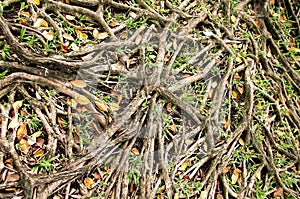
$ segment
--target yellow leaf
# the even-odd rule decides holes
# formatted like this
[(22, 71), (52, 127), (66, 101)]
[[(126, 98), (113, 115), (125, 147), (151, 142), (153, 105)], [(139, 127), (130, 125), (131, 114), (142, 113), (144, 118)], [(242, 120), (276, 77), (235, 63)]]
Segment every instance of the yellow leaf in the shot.
[(82, 95), (77, 95), (75, 98), (75, 99), (79, 104), (84, 105), (91, 103), (90, 102), (90, 100), (86, 97)]
[(63, 37), (68, 40), (73, 41), (74, 41), (74, 39), (72, 35), (66, 33), (62, 35), (64, 36)]
[(22, 139), (21, 139), (18, 146), (19, 146), (21, 152), (25, 153), (26, 155), (29, 151), (29, 145), (27, 141), (28, 140)]
[(82, 40), (89, 38), (88, 37), (88, 35), (79, 30), (78, 29), (77, 34), (78, 38)]
[(233, 14), (230, 18), (233, 23), (234, 23), (238, 20), (237, 19)]
[(71, 84), (76, 87), (83, 88), (87, 86), (87, 83), (83, 80), (74, 80), (70, 81)]
[(136, 148), (132, 148), (131, 151), (133, 154), (138, 155), (140, 154), (139, 150)]
[(183, 162), (180, 169), (181, 171), (185, 171), (188, 166), (188, 162), (186, 161), (184, 162)]
[(89, 178), (85, 178), (84, 181), (84, 183), (87, 188), (88, 189), (92, 189), (94, 184), (94, 180), (93, 179), (88, 177)]
[(232, 91), (232, 97), (233, 99), (237, 99), (237, 93), (234, 91)]
[(224, 128), (227, 129), (229, 125), (229, 121), (230, 120), (226, 119), (225, 120)]
[(36, 138), (40, 136), (40, 134), (41, 136), (43, 132), (42, 131), (39, 131), (35, 132), (35, 133), (31, 135), (31, 137)]
[(231, 168), (232, 167), (228, 166), (224, 169), (223, 173), (225, 174), (229, 172)]
[(242, 146), (246, 145), (245, 144), (242, 138), (239, 139), (239, 144)]
[(40, 5), (40, 0), (32, 0), (36, 5)]
[(98, 109), (103, 112), (107, 112), (107, 108), (105, 104), (97, 101), (95, 101), (95, 104)]
[(21, 17), (22, 16), (29, 17), (32, 15), (28, 12), (20, 12)]
[(235, 59), (237, 63), (242, 63), (243, 62), (241, 58), (240, 57), (236, 57), (236, 59)]
[(33, 154), (35, 158), (40, 157), (44, 154), (44, 151), (42, 149), (38, 149), (38, 150), (33, 153)]
[(247, 25), (248, 24), (244, 23), (241, 25), (243, 29), (246, 29), (247, 27)]
[(19, 141), (27, 135), (27, 133), (26, 124), (22, 124), (17, 131), (17, 135), (16, 136)]

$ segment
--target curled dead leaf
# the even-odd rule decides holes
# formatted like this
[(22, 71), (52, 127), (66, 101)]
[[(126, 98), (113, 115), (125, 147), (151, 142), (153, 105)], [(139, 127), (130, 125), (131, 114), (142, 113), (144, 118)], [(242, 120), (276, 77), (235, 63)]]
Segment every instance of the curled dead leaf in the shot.
[(88, 189), (92, 189), (95, 182), (93, 182), (95, 181), (91, 178), (88, 177), (84, 179), (84, 184), (87, 188)]
[(139, 150), (136, 148), (132, 148), (131, 151), (133, 154), (138, 155), (140, 154)]
[(16, 136), (19, 141), (27, 135), (27, 131), (26, 124), (22, 124), (17, 131), (17, 135)]
[(29, 151), (29, 146), (31, 145), (29, 145), (27, 140), (23, 139), (21, 139), (18, 145), (21, 152), (24, 152), (22, 153), (27, 154)]
[(63, 33), (63, 38), (68, 39), (66, 40), (74, 41), (74, 37), (70, 34), (65, 33), (64, 35)]
[(103, 112), (107, 112), (107, 106), (105, 104), (98, 101), (95, 101), (95, 104), (98, 109)]

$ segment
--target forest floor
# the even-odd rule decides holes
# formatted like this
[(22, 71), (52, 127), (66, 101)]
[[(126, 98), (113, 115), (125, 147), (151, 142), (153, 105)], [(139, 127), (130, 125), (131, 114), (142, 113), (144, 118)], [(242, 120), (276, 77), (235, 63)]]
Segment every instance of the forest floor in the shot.
[(76, 198), (158, 198), (201, 198), (300, 198), (300, 25), (300, 4), (295, 0), (221, 0), (217, 1), (203, 0), (98, 0), (5, 0), (0, 3), (0, 198), (41, 198), (61, 199)]

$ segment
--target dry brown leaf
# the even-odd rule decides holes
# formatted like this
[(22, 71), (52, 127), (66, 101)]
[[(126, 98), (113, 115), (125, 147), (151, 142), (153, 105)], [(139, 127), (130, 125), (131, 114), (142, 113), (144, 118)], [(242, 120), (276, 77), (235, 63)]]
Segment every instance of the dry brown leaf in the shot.
[(183, 78), (187, 78), (191, 77), (191, 75), (187, 73), (185, 73), (184, 75), (183, 73)]
[(20, 12), (21, 17), (22, 16), (29, 17), (32, 15), (28, 12)]
[(135, 14), (132, 10), (131, 12), (130, 10), (129, 15), (134, 19), (137, 17), (136, 12)]
[(244, 90), (244, 89), (243, 85), (238, 85), (237, 89), (239, 92), (239, 93), (243, 94)]
[(98, 109), (103, 112), (107, 112), (108, 110), (107, 111), (107, 106), (105, 104), (98, 101), (95, 101), (95, 104)]
[(71, 80), (70, 83), (74, 86), (79, 88), (83, 88), (87, 86), (87, 83), (83, 80)]
[(93, 35), (95, 39), (103, 40), (104, 39), (108, 37), (110, 35), (106, 32), (98, 33), (100, 32), (96, 29), (93, 30)]
[(75, 99), (79, 104), (84, 105), (91, 103), (90, 102), (90, 100), (86, 97), (82, 95), (77, 95), (75, 98)]
[(26, 124), (22, 124), (17, 131), (17, 135), (16, 136), (19, 141), (27, 135), (27, 131)]
[(29, 145), (27, 141), (28, 140), (22, 139), (21, 139), (19, 143), (19, 145), (20, 151), (24, 153), (25, 154), (27, 154), (29, 151)]
[(87, 39), (88, 39), (88, 35), (87, 34), (82, 32), (83, 31), (77, 30), (77, 33), (75, 29), (75, 31), (77, 34), (78, 38), (82, 40)]
[(229, 172), (231, 168), (231, 166), (228, 166), (224, 169), (223, 173), (225, 174)]
[(63, 33), (63, 37), (68, 40), (73, 41), (74, 41), (74, 37), (70, 34), (65, 33), (64, 35)]
[(84, 184), (87, 188), (88, 189), (92, 189), (94, 184), (94, 180), (91, 178), (88, 177), (84, 179)]
[(71, 98), (69, 98), (67, 99), (67, 103), (69, 106), (70, 104), (72, 108), (76, 108), (77, 104), (78, 104), (77, 101)]
[(274, 198), (281, 197), (283, 193), (283, 188), (278, 188), (274, 193), (274, 195), (273, 193)]
[(50, 30), (49, 32), (45, 30), (46, 31), (42, 31), (44, 32), (42, 33), (45, 38), (49, 41), (52, 41), (54, 37), (54, 35), (53, 31)]
[(33, 153), (33, 155), (35, 158), (40, 157), (44, 154), (44, 151), (41, 149), (39, 149)]
[(167, 111), (170, 111), (168, 112), (172, 111), (172, 103), (168, 102), (170, 103), (168, 103), (166, 109), (167, 107)]
[(120, 109), (120, 105), (117, 103), (116, 103), (113, 102), (109, 104), (109, 107), (112, 109), (110, 110), (117, 111)]
[(133, 154), (138, 155), (140, 154), (139, 150), (136, 148), (132, 148), (131, 151)]
[(66, 53), (70, 51), (69, 50), (67, 46), (63, 44), (61, 44), (61, 47), (62, 51)]
[(170, 128), (175, 134), (177, 130), (176, 128), (176, 125), (174, 124), (172, 125), (170, 125)]
[(236, 182), (237, 182), (241, 172), (241, 170), (237, 169), (235, 169), (231, 177), (232, 183), (232, 184), (236, 184)]
[(115, 27), (119, 25), (119, 23), (115, 22), (110, 22), (109, 25), (111, 27)]
[(48, 27), (48, 25), (47, 21), (43, 20), (45, 19), (39, 18), (38, 18), (34, 24), (34, 27), (38, 28), (41, 27)]

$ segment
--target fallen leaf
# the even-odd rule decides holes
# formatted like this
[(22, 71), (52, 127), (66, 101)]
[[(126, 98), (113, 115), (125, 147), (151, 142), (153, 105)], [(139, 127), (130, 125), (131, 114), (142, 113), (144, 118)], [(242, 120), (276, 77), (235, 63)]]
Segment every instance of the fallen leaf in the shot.
[(219, 192), (217, 195), (217, 199), (224, 199), (223, 194), (222, 196)]
[(16, 136), (19, 141), (27, 135), (27, 131), (26, 124), (22, 124), (17, 131), (17, 135)]
[(167, 111), (170, 111), (168, 112), (172, 111), (172, 103), (168, 102), (170, 103), (168, 103), (166, 109), (167, 107)]
[(110, 21), (109, 26), (114, 27), (120, 24), (116, 22), (111, 22)]
[(208, 191), (206, 190), (203, 191), (202, 190), (199, 198), (200, 199), (206, 199), (208, 194)]
[(17, 101), (13, 103), (13, 108), (15, 113), (17, 113), (19, 108), (22, 106), (23, 100), (19, 100), (21, 101)]
[(137, 17), (136, 12), (135, 14), (132, 10), (131, 12), (130, 10), (129, 15), (130, 16), (134, 19)]
[(65, 0), (66, 5), (67, 4), (70, 4), (70, 0)]
[(174, 124), (172, 125), (170, 125), (170, 128), (175, 134), (177, 130), (176, 128), (176, 125)]
[(235, 61), (238, 63), (242, 63), (243, 62), (241, 58), (240, 57), (236, 57)]
[(71, 98), (69, 98), (67, 99), (67, 103), (69, 106), (70, 104), (72, 108), (76, 108), (77, 104), (78, 104), (77, 101)]
[(14, 117), (11, 121), (8, 126), (8, 129), (11, 129), (9, 128), (13, 129), (17, 128), (20, 124), (17, 117)]
[(139, 150), (136, 148), (132, 148), (131, 151), (133, 154), (138, 155), (140, 154)]
[(90, 100), (86, 97), (82, 95), (77, 95), (75, 98), (75, 99), (79, 104), (84, 105), (91, 103), (90, 102)]
[(95, 101), (95, 104), (98, 109), (103, 112), (107, 112), (108, 110), (107, 111), (107, 106), (105, 104), (98, 101)]
[(68, 15), (65, 15), (65, 17), (67, 20), (71, 20), (70, 21), (75, 19), (75, 16), (70, 15), (66, 14)]
[(88, 39), (88, 35), (87, 34), (82, 32), (83, 31), (78, 30), (77, 33), (78, 38), (82, 40), (87, 39)]
[(74, 86), (79, 88), (83, 88), (87, 86), (87, 83), (83, 80), (71, 80), (70, 83)]
[(63, 33), (63, 38), (68, 39), (66, 40), (74, 41), (74, 37), (70, 34), (65, 33), (64, 35)]
[(26, 26), (27, 24), (25, 20), (21, 18), (18, 23), (22, 25)]
[(91, 178), (88, 177), (84, 179), (84, 183), (87, 188), (88, 189), (92, 189), (92, 188), (94, 184), (94, 180)]
[(234, 23), (238, 20), (237, 19), (233, 14), (230, 18), (233, 23)]
[(106, 38), (110, 35), (106, 32), (98, 33), (100, 32), (96, 29), (93, 30), (93, 35), (95, 39), (97, 39), (101, 40)]
[(236, 184), (236, 183), (238, 180), (239, 176), (241, 172), (241, 170), (237, 169), (235, 169), (231, 177), (232, 183), (232, 184)]
[(48, 27), (48, 25), (47, 21), (43, 20), (45, 19), (39, 18), (38, 18), (34, 24), (33, 26), (37, 28), (42, 27)]
[(22, 139), (21, 139), (18, 146), (19, 146), (20, 151), (24, 153), (25, 154), (27, 154), (29, 151), (29, 145), (27, 141), (28, 140)]
[(28, 12), (20, 12), (21, 17), (22, 16), (29, 17), (32, 15)]
[(229, 125), (229, 120), (227, 119), (225, 119), (224, 128), (227, 129)]
[(77, 44), (73, 43), (70, 45), (72, 50), (75, 51), (79, 51), (80, 49)]
[(44, 32), (42, 33), (45, 38), (49, 41), (52, 41), (54, 37), (54, 35), (53, 31), (49, 31), (49, 32), (45, 30), (46, 31), (42, 31)]
[(244, 23), (240, 26), (244, 29), (246, 29), (247, 28), (247, 24), (245, 23)]
[(259, 27), (257, 28), (260, 28), (260, 22), (257, 20), (255, 20), (255, 24)]
[(238, 85), (237, 89), (239, 92), (239, 93), (243, 94), (244, 90), (244, 89), (243, 85)]
[(39, 149), (33, 153), (33, 156), (36, 158), (41, 157), (44, 153), (45, 152), (41, 149)]
[(40, 5), (40, 0), (32, 0), (36, 5)]
[(224, 169), (223, 173), (225, 174), (229, 172), (231, 168), (231, 166), (228, 166)]
[(182, 78), (187, 78), (191, 77), (191, 75), (187, 73), (186, 73), (182, 75), (184, 77)]
[(61, 47), (62, 51), (66, 53), (70, 51), (69, 50), (67, 46), (63, 44), (61, 44)]
[(233, 99), (237, 99), (237, 93), (234, 91), (232, 91), (232, 97)]
[(175, 193), (173, 199), (179, 199), (179, 193)]
[(188, 164), (188, 161), (184, 161), (186, 162), (183, 162), (180, 168), (181, 171), (185, 171), (188, 166), (189, 162)]
[(239, 139), (239, 144), (242, 146), (246, 145), (245, 144), (242, 138)]
[(274, 193), (273, 195), (275, 198), (280, 197), (282, 196), (283, 192), (283, 188), (278, 188)]

